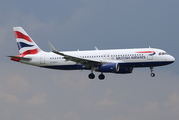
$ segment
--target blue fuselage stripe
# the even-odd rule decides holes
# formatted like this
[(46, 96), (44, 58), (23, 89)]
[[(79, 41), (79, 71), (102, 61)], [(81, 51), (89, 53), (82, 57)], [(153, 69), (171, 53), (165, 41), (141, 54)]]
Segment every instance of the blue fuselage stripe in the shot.
[[(119, 63), (119, 66), (123, 68), (128, 67), (133, 67), (131, 68), (140, 67), (149, 67), (153, 66), (153, 67), (157, 66), (161, 66), (166, 65), (173, 63), (173, 61), (166, 61), (162, 62), (142, 62), (128, 63)], [(55, 65), (53, 66), (40, 66), (42, 67), (52, 69), (67, 70), (76, 70), (85, 69), (89, 69), (91, 68), (87, 68), (82, 65)]]

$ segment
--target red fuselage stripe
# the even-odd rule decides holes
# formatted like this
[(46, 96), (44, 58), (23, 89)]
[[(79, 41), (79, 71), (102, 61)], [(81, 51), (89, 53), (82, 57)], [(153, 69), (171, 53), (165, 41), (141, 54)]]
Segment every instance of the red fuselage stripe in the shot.
[(135, 52), (138, 53), (156, 53), (153, 51), (142, 51), (140, 52)]

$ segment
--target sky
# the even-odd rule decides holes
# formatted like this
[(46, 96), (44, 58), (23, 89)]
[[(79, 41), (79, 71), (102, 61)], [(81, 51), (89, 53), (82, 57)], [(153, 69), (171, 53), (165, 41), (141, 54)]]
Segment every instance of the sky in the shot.
[[(177, 67), (179, 66), (179, 56), (178, 52), (179, 38), (179, 11), (179, 0), (173, 0), (111, 0), (112, 1), (104, 0), (61, 0), (57, 1), (53, 0), (49, 1), (1, 0), (0, 5), (0, 97), (0, 119), (3, 120), (64, 120), (90, 120), (94, 119), (103, 120), (145, 120), (170, 120), (179, 120), (179, 76)], [(96, 77), (94, 80), (89, 80), (87, 76), (91, 71), (69, 71), (53, 70), (26, 65), (11, 61), (6, 55), (17, 55), (19, 54), (12, 27), (19, 26), (23, 27), (26, 31), (42, 50), (46, 51), (50, 51), (47, 41), (51, 42), (57, 50), (61, 51), (82, 50), (93, 50), (95, 45), (99, 49), (143, 48), (147, 47), (163, 49), (171, 55), (175, 57), (175, 62), (171, 65), (153, 68), (156, 75), (154, 78), (150, 77), (150, 68), (134, 68), (133, 73), (124, 75), (105, 73), (106, 79), (101, 81)], [(96, 76), (101, 73), (95, 72)]]

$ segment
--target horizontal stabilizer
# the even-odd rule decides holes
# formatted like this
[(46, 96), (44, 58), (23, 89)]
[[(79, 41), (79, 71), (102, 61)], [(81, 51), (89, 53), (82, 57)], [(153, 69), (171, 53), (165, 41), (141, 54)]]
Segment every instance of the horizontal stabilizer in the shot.
[(28, 61), (32, 59), (30, 58), (23, 57), (15, 56), (8, 56), (6, 57), (11, 57), (11, 60), (19, 62), (20, 60), (24, 60)]

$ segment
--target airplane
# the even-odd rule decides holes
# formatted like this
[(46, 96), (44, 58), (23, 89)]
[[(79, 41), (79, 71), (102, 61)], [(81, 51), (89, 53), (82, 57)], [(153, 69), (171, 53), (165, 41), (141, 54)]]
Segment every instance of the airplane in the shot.
[(20, 55), (10, 56), (11, 60), (22, 63), (40, 67), (45, 68), (60, 70), (91, 70), (91, 73), (88, 75), (89, 79), (94, 79), (95, 77), (94, 71), (102, 73), (97, 77), (101, 80), (104, 80), (105, 76), (103, 73), (129, 74), (133, 72), (133, 68), (145, 67), (149, 67), (151, 72), (151, 77), (155, 77), (155, 73), (153, 72), (153, 68), (158, 66), (162, 66), (170, 64), (174, 62), (175, 58), (163, 50), (149, 47), (149, 48), (122, 49), (100, 50), (96, 47), (95, 46), (95, 50), (79, 51), (80, 50), (74, 51), (58, 51), (54, 48), (50, 42), (48, 42), (51, 49), (51, 51), (50, 52), (46, 52), (40, 49), (37, 44), (33, 41), (31, 37), (26, 33), (22, 27), (13, 27), (17, 44), (19, 51)]

